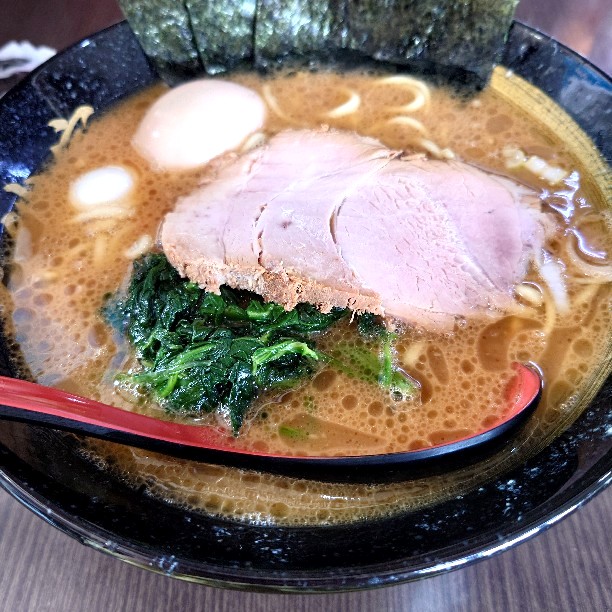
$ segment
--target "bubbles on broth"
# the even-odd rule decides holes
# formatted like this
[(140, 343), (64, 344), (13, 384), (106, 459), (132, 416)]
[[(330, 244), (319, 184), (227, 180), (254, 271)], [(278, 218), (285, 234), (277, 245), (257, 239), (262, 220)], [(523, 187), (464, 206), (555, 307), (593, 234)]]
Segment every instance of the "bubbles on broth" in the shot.
[[(581, 386), (593, 379), (593, 366), (610, 352), (610, 285), (569, 284), (569, 294), (574, 308), (566, 315), (555, 314), (552, 328), (547, 332), (551, 313), (546, 306), (523, 305), (500, 320), (460, 321), (452, 334), (437, 336), (409, 330), (397, 340), (396, 352), (404, 370), (421, 384), (419, 401), (397, 402), (373, 385), (324, 368), (309, 382), (279, 397), (263, 398), (252, 415), (242, 445), (256, 450), (298, 454), (392, 452), (437, 444), (490, 426), (503, 415), (505, 387), (513, 361), (535, 361), (545, 371), (546, 389), (537, 416), (512, 444), (513, 453), (502, 453), (481, 465), (445, 475), (390, 485), (342, 485), (287, 478), (172, 459), (135, 449), (96, 442), (82, 451), (97, 465), (113, 471), (135, 486), (145, 485), (150, 493), (180, 506), (254, 522), (292, 524), (335, 523), (381, 516), (427, 504), (470, 487), (500, 471), (550, 437), (580, 411)], [(130, 264), (123, 251), (145, 233), (155, 238), (160, 221), (178, 199), (208, 177), (209, 169), (175, 174), (151, 172), (144, 161), (131, 152), (130, 139), (144, 111), (165, 89), (159, 85), (125, 102), (90, 125), (87, 134), (77, 134), (67, 151), (46, 171), (37, 176), (27, 204), (20, 205), (22, 230), (16, 235), (19, 256), (13, 265), (3, 306), (26, 365), (36, 379), (131, 410), (144, 409), (160, 417), (159, 407), (137, 407), (128, 393), (119, 393), (108, 366), (123, 362), (112, 333), (99, 314), (105, 296), (126, 281)], [(580, 172), (583, 182), (563, 202), (565, 211), (572, 202), (578, 215), (587, 215), (596, 202), (580, 160), (566, 153), (565, 143), (489, 90), (472, 102), (459, 101), (443, 91), (432, 91), (431, 100), (410, 115), (426, 129), (428, 138), (467, 161), (507, 174), (501, 152), (507, 143), (518, 143), (524, 151)], [(299, 126), (319, 127), (323, 123), (372, 135), (372, 127), (388, 118), (387, 107), (411, 104), (409, 92), (369, 86), (379, 76), (352, 74), (342, 76), (322, 72), (298, 76), (277, 75), (268, 83), (255, 75), (235, 75), (236, 81), (260, 91), (268, 84), (289, 121), (271, 112), (267, 132)], [(84, 172), (109, 164), (126, 166), (138, 178), (133, 217), (114, 226), (72, 223), (73, 210), (67, 204), (70, 184)], [(377, 134), (387, 145), (411, 148), (421, 132), (406, 127)], [(331, 119), (322, 115), (346, 101), (348, 91), (360, 92), (359, 112)], [(596, 223), (585, 229), (586, 240), (600, 250), (610, 249), (608, 228)], [(323, 346), (354, 341), (342, 325), (321, 341)], [(518, 173), (515, 179), (530, 182), (537, 191), (548, 187), (533, 177)], [(563, 239), (550, 246), (556, 256), (563, 257)], [(527, 280), (537, 286), (540, 281), (534, 272)]]

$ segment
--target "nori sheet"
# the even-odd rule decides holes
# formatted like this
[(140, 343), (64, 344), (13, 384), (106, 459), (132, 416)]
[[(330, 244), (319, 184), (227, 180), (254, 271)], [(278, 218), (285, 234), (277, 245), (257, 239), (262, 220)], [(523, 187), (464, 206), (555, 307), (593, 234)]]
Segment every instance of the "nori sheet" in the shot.
[(254, 27), (256, 11), (256, 0), (223, 0), (219, 1), (185, 0), (185, 4), (189, 14), (194, 37), (201, 61), (205, 70), (209, 74), (215, 74), (233, 69), (247, 61), (252, 61), (254, 52)]
[(495, 64), (499, 61), (518, 0), (258, 0), (255, 27), (255, 60), (258, 67), (268, 67), (289, 57), (310, 59), (332, 57), (339, 51), (349, 51), (365, 57), (410, 67), (415, 70), (458, 80), (464, 84), (481, 86), (486, 83)]
[(451, 76), (463, 73), (482, 83), (487, 81), (494, 66), (500, 59), (518, 0), (379, 0), (348, 0), (347, 5), (347, 32), (346, 47), (364, 53), (372, 58), (410, 66), (430, 72), (443, 72)]
[(154, 62), (163, 78), (172, 83), (199, 73), (217, 74), (241, 66), (266, 69), (291, 59), (303, 64), (315, 60), (336, 59), (344, 54), (351, 57), (385, 61), (463, 84), (480, 87), (486, 84), (493, 67), (499, 60), (518, 0), (186, 0), (118, 0), (145, 52)]
[(265, 67), (281, 61), (288, 56), (305, 59), (331, 56), (340, 49), (344, 48), (346, 7), (346, 0), (258, 0), (255, 27), (255, 62), (258, 67)]
[(175, 84), (198, 75), (203, 71), (191, 27), (189, 16), (183, 0), (118, 0), (120, 6), (145, 53), (153, 64), (162, 79), (171, 84)]

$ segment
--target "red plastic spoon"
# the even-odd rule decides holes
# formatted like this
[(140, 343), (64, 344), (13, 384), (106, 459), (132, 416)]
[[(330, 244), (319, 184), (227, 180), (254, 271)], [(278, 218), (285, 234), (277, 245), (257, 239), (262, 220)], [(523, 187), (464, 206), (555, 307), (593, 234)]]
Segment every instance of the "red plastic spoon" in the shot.
[(235, 438), (225, 430), (213, 426), (191, 425), (162, 420), (127, 411), (56, 389), (14, 378), (0, 377), (0, 418), (65, 430), (181, 457), (209, 462), (327, 480), (369, 481), (373, 479), (394, 479), (421, 474), (425, 471), (454, 468), (482, 458), (508, 439), (534, 411), (541, 393), (542, 383), (541, 375), (535, 367), (514, 363), (516, 374), (507, 388), (508, 408), (501, 421), (487, 429), (462, 439), (418, 450), (385, 454), (352, 456), (306, 457), (269, 454), (235, 448)]

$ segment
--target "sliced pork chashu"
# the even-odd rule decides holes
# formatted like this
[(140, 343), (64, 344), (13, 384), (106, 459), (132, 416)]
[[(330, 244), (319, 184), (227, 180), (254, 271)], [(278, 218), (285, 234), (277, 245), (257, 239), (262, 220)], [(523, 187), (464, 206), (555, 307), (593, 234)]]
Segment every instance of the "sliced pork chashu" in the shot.
[(542, 246), (544, 221), (533, 192), (496, 175), (492, 175), (464, 163), (402, 158), (376, 141), (345, 132), (287, 131), (272, 138), (268, 143), (221, 168), (215, 180), (181, 199), (164, 220), (161, 237), (164, 252), (179, 272), (208, 290), (217, 292), (222, 284), (255, 292), (290, 309), (300, 302), (316, 303), (324, 312), (335, 306), (384, 315), (427, 327), (449, 327), (455, 318), (508, 307), (514, 285), (524, 277), (531, 255)]

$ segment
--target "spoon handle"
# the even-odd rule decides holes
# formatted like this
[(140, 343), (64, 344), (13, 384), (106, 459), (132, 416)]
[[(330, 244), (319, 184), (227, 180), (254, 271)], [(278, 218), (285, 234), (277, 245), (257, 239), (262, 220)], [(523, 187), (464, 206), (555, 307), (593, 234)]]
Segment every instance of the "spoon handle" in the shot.
[(161, 441), (184, 446), (223, 448), (232, 451), (232, 437), (221, 430), (210, 426), (190, 425), (151, 417), (115, 407), (57, 389), (19, 379), (0, 376), (0, 402), (6, 405), (0, 406), (0, 417), (7, 419), (43, 425), (132, 444), (136, 439)]
[(154, 418), (111, 406), (57, 389), (22, 380), (0, 376), (0, 418), (69, 431), (184, 458), (295, 475), (306, 475), (326, 480), (370, 481), (374, 478), (388, 480), (400, 476), (406, 477), (406, 469), (413, 477), (417, 469), (430, 470), (436, 468), (453, 469), (482, 458), (508, 439), (534, 411), (541, 393), (542, 379), (536, 368), (514, 363), (517, 372), (507, 390), (508, 408), (500, 422), (485, 430), (462, 439), (418, 450), (385, 454), (331, 457), (308, 457), (268, 454), (237, 448), (233, 436), (219, 427), (186, 424)]

